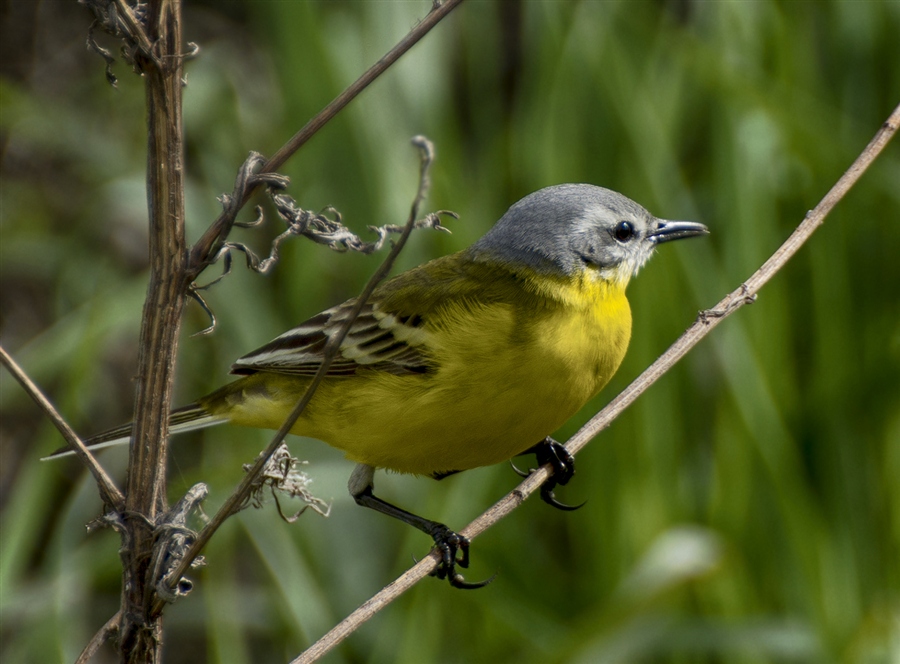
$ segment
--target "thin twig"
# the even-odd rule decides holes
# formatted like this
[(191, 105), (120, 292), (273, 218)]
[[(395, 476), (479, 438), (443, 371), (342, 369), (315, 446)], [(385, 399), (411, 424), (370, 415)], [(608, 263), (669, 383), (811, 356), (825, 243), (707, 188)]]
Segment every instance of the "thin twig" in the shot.
[[(272, 172), (278, 169), (317, 132), (442, 20), (464, 0), (447, 0), (442, 3), (435, 2), (431, 11), (402, 39), (392, 49), (326, 106), (288, 141), (260, 168), (260, 173)], [(190, 271), (190, 281), (194, 280), (216, 254), (230, 232), (238, 212), (248, 200), (258, 182), (247, 187), (241, 200), (223, 211), (191, 249), (188, 267)]]
[(411, 141), (420, 150), (421, 162), (419, 187), (406, 225), (391, 251), (370, 279), (357, 299), (349, 316), (335, 335), (330, 338), (325, 348), (322, 363), (305, 392), (263, 453), (259, 455), (237, 488), (198, 535), (180, 563), (170, 575), (170, 579), (180, 579), (193, 561), (224, 521), (241, 509), (251, 495), (265, 466), (272, 454), (276, 451), (301, 415), (324, 378), (346, 335), (377, 285), (386, 277), (416, 224), (420, 204), (428, 187), (428, 171), (433, 160), (434, 152), (432, 144), (422, 136), (416, 136)]
[(75, 453), (88, 468), (94, 476), (104, 503), (116, 511), (122, 511), (125, 506), (125, 499), (123, 494), (79, 437), (39, 389), (9, 354), (0, 345), (0, 361), (20, 384), (26, 392), (44, 412), (61, 434)]
[(263, 168), (263, 172), (278, 170), (292, 155), (329, 121), (422, 38), (463, 1), (461, 0), (447, 0), (441, 4), (435, 3), (431, 11), (404, 37), (385, 55), (316, 115), (281, 148), (273, 156)]
[(75, 664), (87, 664), (94, 656), (103, 644), (118, 631), (121, 615), (121, 611), (117, 611), (97, 632), (91, 639), (85, 647), (75, 662)]
[[(898, 105), (876, 135), (851, 166), (816, 207), (805, 218), (784, 244), (741, 286), (722, 300), (714, 309), (701, 313), (697, 320), (673, 345), (612, 401), (579, 430), (565, 445), (573, 455), (588, 443), (726, 317), (754, 298), (759, 289), (771, 279), (810, 237), (834, 207), (878, 156), (900, 126), (900, 105)], [(433, 571), (439, 562), (439, 556), (434, 551), (368, 600), (295, 659), (290, 664), (311, 664), (326, 654), (387, 605)], [(522, 483), (462, 530), (460, 534), (472, 539), (485, 531), (515, 509), (551, 475), (550, 465), (546, 464), (529, 475)]]
[(808, 212), (805, 218), (773, 255), (740, 286), (711, 309), (700, 313), (695, 323), (683, 333), (675, 343), (607, 406), (597, 414), (568, 441), (567, 448), (573, 454), (580, 450), (594, 437), (607, 426), (644, 391), (681, 358), (725, 318), (744, 305), (753, 301), (761, 288), (776, 274), (823, 223), (825, 218), (882, 151), (900, 126), (900, 105), (898, 105), (857, 159), (812, 211)]

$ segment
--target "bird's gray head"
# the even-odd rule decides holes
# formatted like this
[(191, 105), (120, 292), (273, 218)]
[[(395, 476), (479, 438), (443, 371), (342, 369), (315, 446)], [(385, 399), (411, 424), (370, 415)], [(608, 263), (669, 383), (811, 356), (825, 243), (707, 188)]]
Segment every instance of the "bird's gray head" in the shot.
[(708, 233), (707, 228), (699, 223), (661, 220), (627, 197), (605, 188), (586, 184), (563, 184), (542, 189), (527, 196), (513, 205), (486, 235), (470, 248), (476, 260), (500, 261), (513, 269), (525, 265), (541, 273), (573, 276), (588, 268), (595, 268), (601, 277), (625, 283), (644, 265), (660, 242)]

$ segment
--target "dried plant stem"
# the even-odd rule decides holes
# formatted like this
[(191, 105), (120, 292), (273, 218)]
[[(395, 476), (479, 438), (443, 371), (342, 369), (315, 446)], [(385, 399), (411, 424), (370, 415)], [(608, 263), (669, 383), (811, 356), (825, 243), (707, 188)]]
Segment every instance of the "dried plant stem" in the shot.
[(123, 494), (82, 441), (49, 401), (7, 352), (0, 345), (0, 361), (20, 384), (26, 392), (44, 412), (78, 456), (94, 476), (97, 483), (102, 500), (111, 509), (118, 512), (124, 509), (125, 501)]
[(103, 644), (117, 633), (121, 617), (121, 612), (116, 612), (101, 628), (91, 639), (85, 647), (75, 662), (75, 664), (88, 664)]
[[(756, 294), (787, 262), (822, 224), (825, 218), (878, 156), (900, 126), (900, 105), (898, 105), (876, 135), (851, 166), (816, 207), (811, 211), (787, 240), (744, 284), (724, 298), (712, 309), (701, 313), (697, 321), (660, 357), (568, 441), (566, 447), (573, 454), (579, 451), (725, 318), (745, 304), (752, 301)], [(439, 562), (438, 554), (433, 552), (363, 604), (295, 659), (290, 664), (310, 664), (321, 658), (387, 605), (433, 571)], [(545, 465), (529, 475), (523, 482), (460, 532), (472, 540), (516, 508), (550, 476), (550, 466)]]
[(126, 478), (123, 545), (120, 550), (123, 566), (121, 621), (119, 628), (119, 645), (123, 662), (161, 662), (162, 632), (161, 611), (151, 611), (155, 594), (152, 562), (157, 517), (167, 511), (166, 486), (168, 422), (178, 337), (186, 295), (186, 246), (184, 228), (184, 156), (182, 112), (183, 63), (180, 0), (152, 0), (147, 7), (146, 36), (152, 45), (152, 52), (139, 54), (138, 61), (144, 74), (147, 106), (148, 142), (147, 186), (149, 215), (150, 280), (142, 317), (137, 387), (135, 397), (135, 417)]
[(265, 450), (261, 453), (236, 489), (198, 535), (186, 554), (169, 578), (178, 581), (224, 521), (242, 508), (249, 498), (266, 463), (293, 427), (310, 401), (327, 372), (349, 330), (377, 285), (386, 277), (416, 224), (420, 205), (425, 196), (429, 183), (428, 173), (434, 156), (433, 145), (423, 137), (417, 135), (412, 142), (421, 152), (421, 164), (419, 185), (406, 225), (388, 255), (370, 279), (357, 299), (347, 319), (339, 330), (327, 343), (321, 365), (305, 392)]

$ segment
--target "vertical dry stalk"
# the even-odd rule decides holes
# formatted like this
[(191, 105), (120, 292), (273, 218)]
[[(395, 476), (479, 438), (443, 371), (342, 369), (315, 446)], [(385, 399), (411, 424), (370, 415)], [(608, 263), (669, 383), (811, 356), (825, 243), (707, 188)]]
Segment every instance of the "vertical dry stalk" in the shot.
[(177, 340), (185, 297), (184, 178), (183, 167), (182, 100), (182, 48), (180, 0), (154, 0), (149, 3), (149, 14), (146, 28), (153, 47), (152, 58), (144, 54), (137, 58), (145, 76), (148, 125), (148, 198), (150, 237), (150, 282), (142, 318), (138, 385), (135, 398), (135, 425), (131, 443), (126, 485), (125, 535), (122, 549), (123, 569), (122, 623), (119, 631), (122, 662), (158, 662), (161, 654), (161, 611), (151, 611), (153, 586), (151, 556), (155, 534), (153, 525), (158, 514), (166, 511), (166, 476), (168, 417)]

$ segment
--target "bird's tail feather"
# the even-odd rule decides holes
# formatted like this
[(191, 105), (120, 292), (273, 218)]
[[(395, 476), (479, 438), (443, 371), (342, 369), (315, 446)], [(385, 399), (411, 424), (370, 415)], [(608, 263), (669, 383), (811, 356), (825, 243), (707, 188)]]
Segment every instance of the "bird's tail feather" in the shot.
[[(203, 406), (194, 403), (171, 412), (169, 422), (169, 434), (181, 433), (207, 427), (229, 421), (226, 416), (210, 414)], [(128, 423), (93, 436), (84, 440), (85, 445), (92, 450), (97, 450), (112, 446), (129, 443), (134, 423)], [(73, 455), (74, 453), (68, 445), (55, 451), (50, 455), (41, 459), (48, 460)]]

